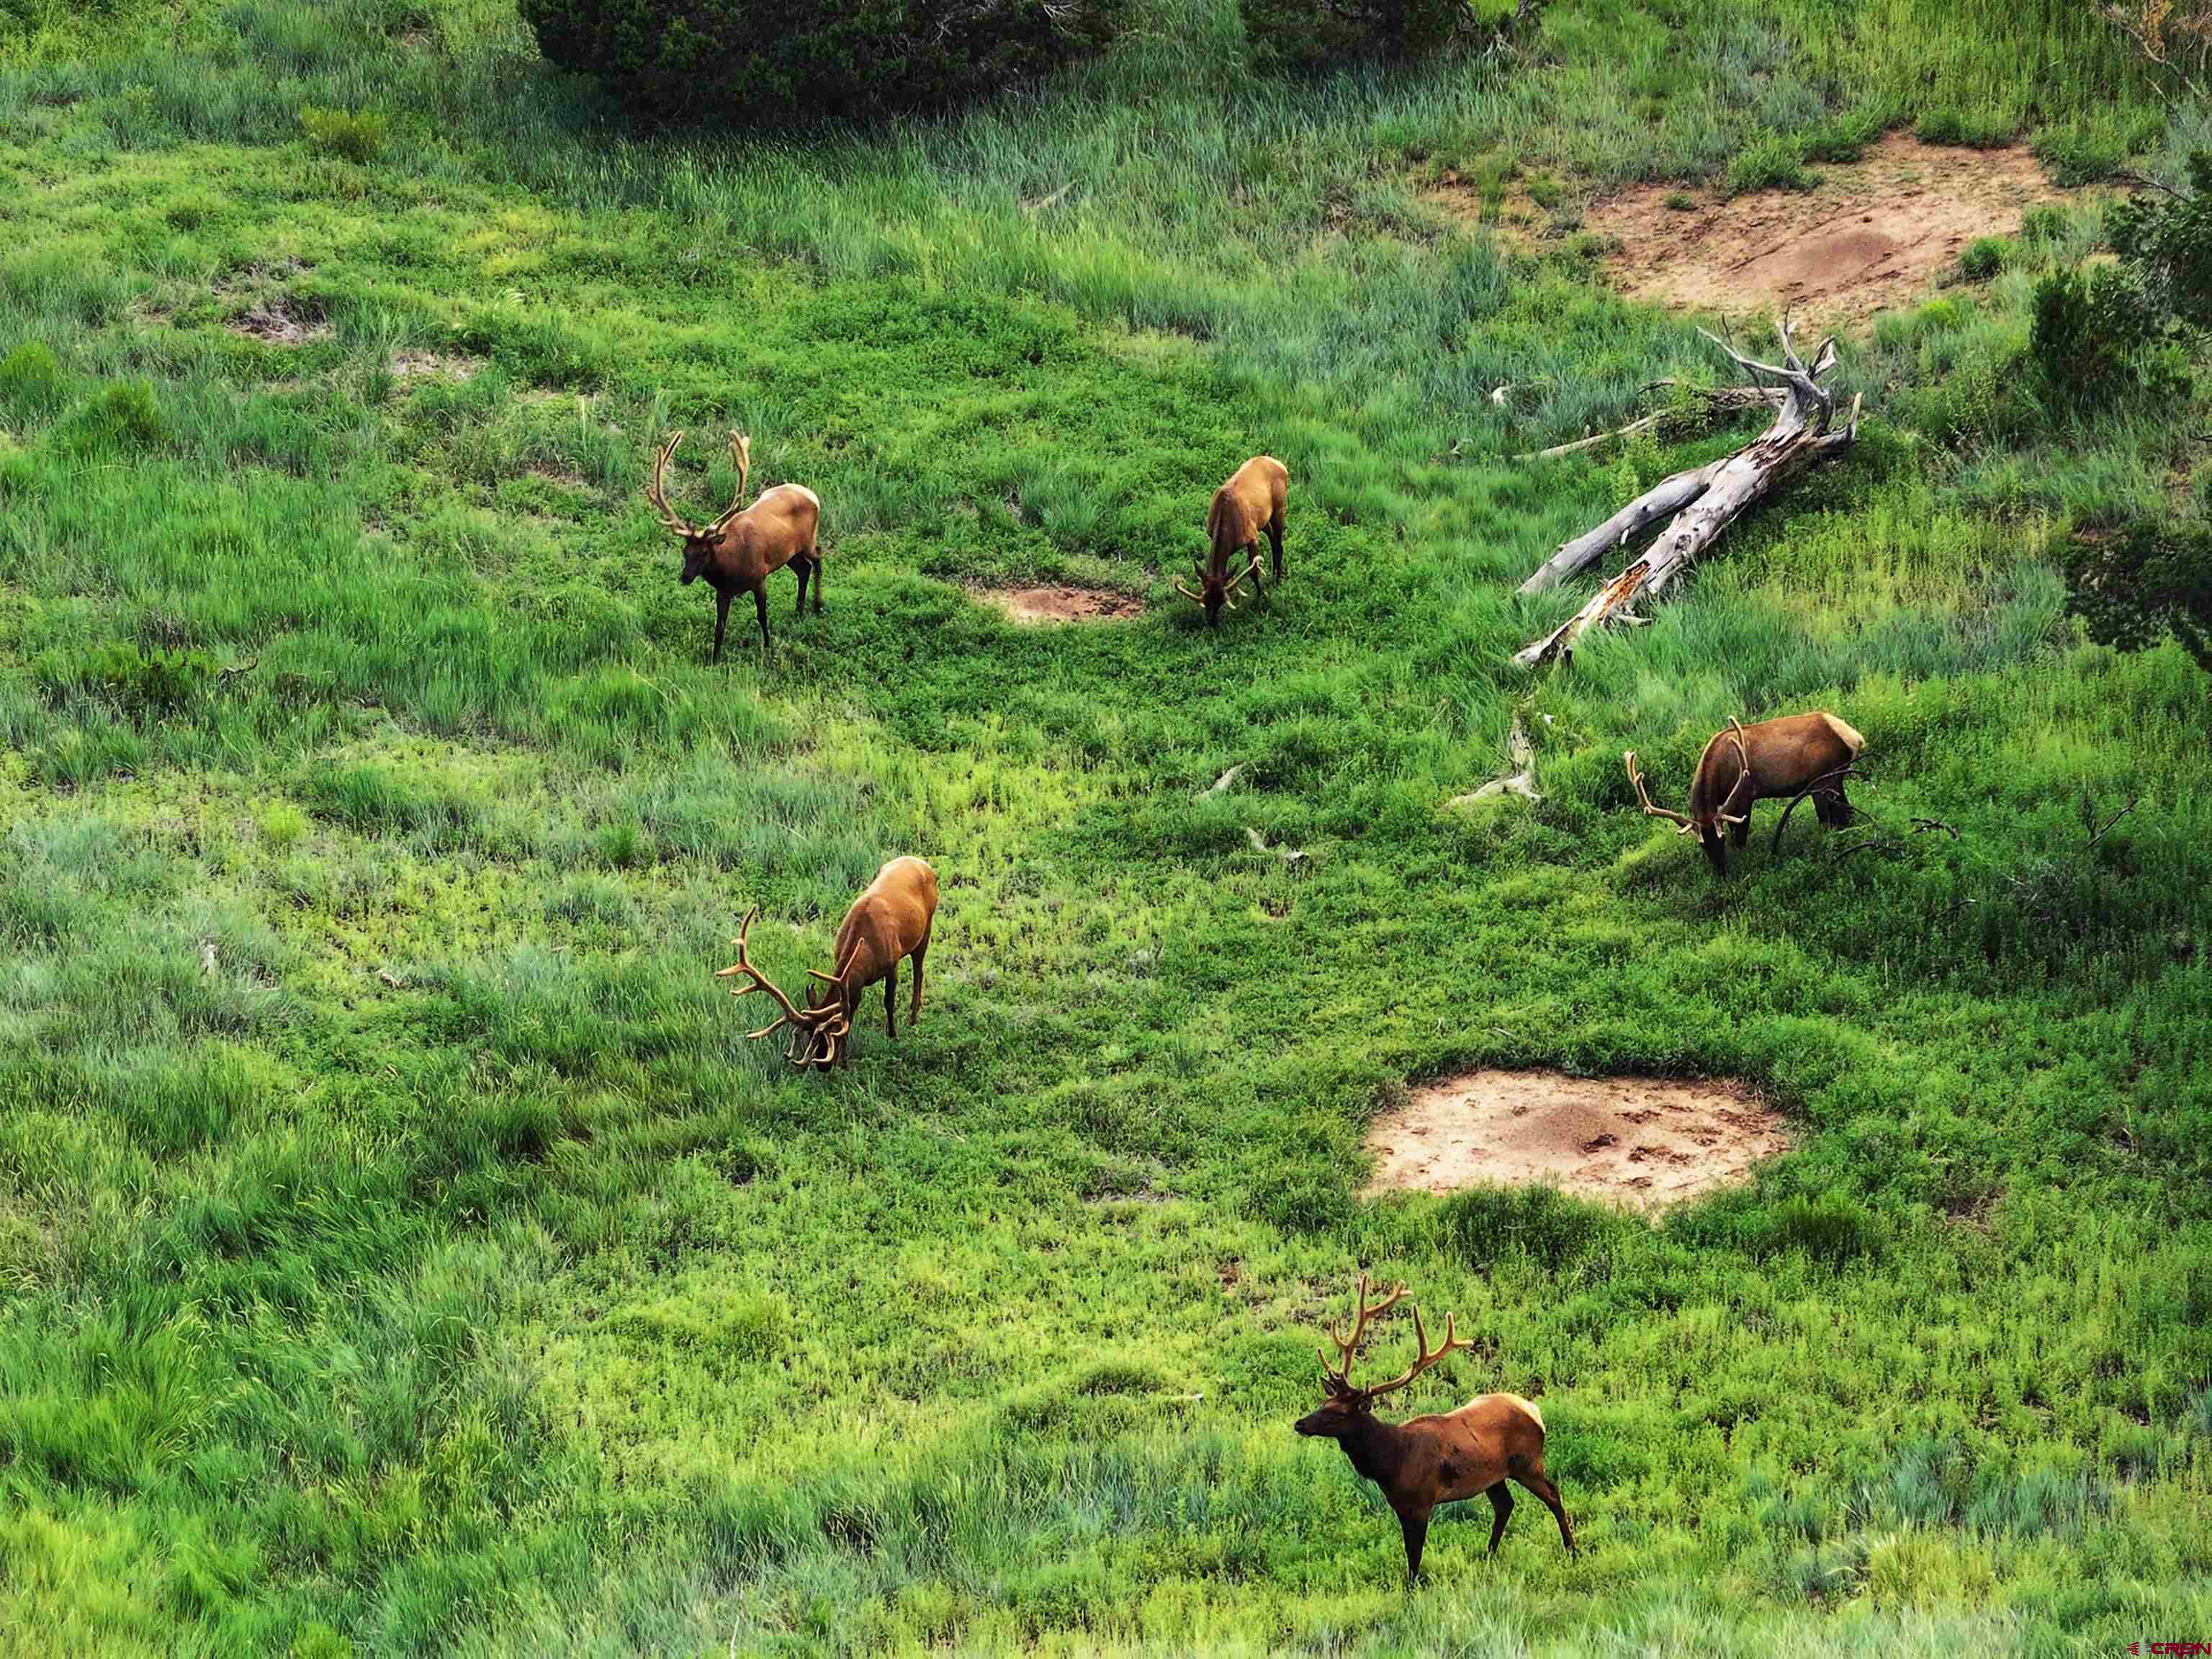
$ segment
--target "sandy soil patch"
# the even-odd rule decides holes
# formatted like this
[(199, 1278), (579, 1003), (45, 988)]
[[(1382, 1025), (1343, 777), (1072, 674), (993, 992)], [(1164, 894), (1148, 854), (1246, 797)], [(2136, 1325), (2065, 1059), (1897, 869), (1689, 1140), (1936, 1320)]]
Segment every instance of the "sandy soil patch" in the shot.
[(330, 337), (331, 330), (320, 319), (307, 315), (279, 299), (258, 303), (240, 315), (228, 320), (225, 325), (235, 334), (276, 344), (292, 345)]
[[(1766, 191), (1723, 201), (1675, 185), (1645, 185), (1590, 207), (1584, 228), (1624, 246), (1608, 266), (1622, 292), (1674, 307), (1766, 319), (1785, 310), (1833, 328), (1862, 325), (1877, 313), (1923, 300), (1969, 241), (1979, 236), (2016, 233), (2027, 207), (2063, 198), (2025, 148), (1980, 150), (1923, 145), (1908, 134), (1891, 134), (1870, 147), (1858, 163), (1819, 163), (1824, 183), (1813, 192)], [(1693, 204), (1686, 210), (1666, 204), (1687, 194)]]
[(483, 359), (462, 354), (449, 354), (424, 349), (409, 349), (395, 353), (391, 369), (395, 379), (402, 383), (420, 380), (441, 380), (464, 382), (474, 377), (485, 366)]
[(1376, 1165), (1367, 1196), (1400, 1188), (1444, 1193), (1471, 1185), (1550, 1184), (1573, 1194), (1655, 1211), (1747, 1178), (1754, 1164), (1788, 1148), (1783, 1120), (1743, 1084), (1725, 1080), (1572, 1077), (1554, 1072), (1483, 1070), (1413, 1089), (1406, 1105), (1376, 1121), (1365, 1140)]
[(1018, 623), (1041, 624), (1121, 620), (1142, 613), (1143, 600), (1129, 594), (1079, 587), (1047, 586), (1006, 589), (971, 589), (979, 601), (994, 607)]

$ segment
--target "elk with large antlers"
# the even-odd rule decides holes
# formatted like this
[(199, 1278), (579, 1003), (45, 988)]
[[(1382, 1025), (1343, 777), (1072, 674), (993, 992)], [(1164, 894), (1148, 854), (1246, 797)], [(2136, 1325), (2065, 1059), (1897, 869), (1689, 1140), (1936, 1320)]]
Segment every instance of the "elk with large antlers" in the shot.
[(1674, 822), (1678, 834), (1697, 834), (1717, 874), (1726, 875), (1726, 840), (1731, 831), (1738, 848), (1747, 841), (1749, 814), (1757, 800), (1812, 794), (1820, 823), (1837, 828), (1850, 823), (1852, 811), (1842, 782), (1864, 744), (1863, 736), (1838, 716), (1824, 711), (1774, 719), (1746, 728), (1734, 719), (1706, 744), (1693, 777), (1687, 816), (1653, 804), (1632, 750), (1623, 758), (1644, 813)]
[(730, 993), (738, 998), (763, 990), (783, 1011), (779, 1018), (748, 1037), (763, 1039), (786, 1024), (792, 1028), (786, 1054), (793, 1066), (828, 1068), (843, 1058), (861, 992), (878, 981), (884, 981), (887, 1034), (895, 1040), (898, 963), (910, 957), (914, 971), (908, 1024), (916, 1024), (923, 999), (923, 974), (938, 898), (937, 874), (926, 860), (910, 856), (890, 860), (849, 908), (836, 936), (833, 973), (809, 970), (810, 977), (824, 982), (819, 1002), (802, 1009), (748, 958), (746, 938), (759, 907), (748, 912), (737, 939), (738, 961), (716, 973), (716, 977), (745, 976), (750, 982)]
[(679, 582), (687, 586), (703, 575), (717, 594), (717, 614), (711, 660), (719, 663), (730, 604), (736, 594), (748, 592), (755, 598), (764, 656), (770, 647), (766, 581), (770, 574), (789, 564), (797, 573), (799, 614), (804, 614), (809, 577), (814, 581), (814, 612), (821, 612), (822, 560), (818, 544), (820, 501), (811, 490), (790, 483), (765, 489), (750, 507), (743, 505), (750, 472), (750, 436), (732, 431), (730, 435), (731, 458), (739, 477), (731, 505), (704, 527), (693, 524), (670, 507), (665, 489), (665, 471), (684, 434), (678, 430), (659, 448), (647, 495), (662, 524), (684, 543)]
[[(1202, 563), (1194, 556), (1194, 570), (1201, 586), (1198, 592), (1176, 581), (1176, 591), (1202, 606), (1209, 625), (1217, 625), (1224, 605), (1234, 610), (1236, 588), (1249, 577), (1264, 600), (1267, 590), (1261, 580), (1259, 541), (1264, 532), (1272, 547), (1273, 579), (1279, 584), (1283, 573), (1283, 541), (1288, 476), (1285, 465), (1269, 455), (1249, 458), (1214, 494), (1208, 513), (1209, 558)], [(1232, 577), (1230, 565), (1242, 559), (1242, 565)]]
[(1358, 1474), (1378, 1486), (1401, 1522), (1409, 1580), (1418, 1579), (1431, 1513), (1439, 1505), (1487, 1494), (1494, 1512), (1488, 1553), (1495, 1556), (1514, 1505), (1506, 1481), (1510, 1478), (1542, 1501), (1555, 1516), (1567, 1552), (1577, 1549), (1571, 1522), (1559, 1494), (1543, 1468), (1544, 1421), (1534, 1404), (1513, 1394), (1483, 1395), (1449, 1414), (1420, 1416), (1394, 1425), (1372, 1415), (1375, 1401), (1407, 1386), (1454, 1351), (1474, 1346), (1457, 1336), (1449, 1315), (1443, 1343), (1430, 1350), (1418, 1306), (1412, 1307), (1419, 1354), (1408, 1370), (1389, 1381), (1360, 1388), (1348, 1378), (1371, 1319), (1395, 1305), (1406, 1291), (1402, 1284), (1370, 1304), (1367, 1277), (1361, 1274), (1351, 1335), (1328, 1328), (1340, 1356), (1334, 1366), (1322, 1355), (1324, 1402), (1294, 1425), (1299, 1434), (1335, 1438)]

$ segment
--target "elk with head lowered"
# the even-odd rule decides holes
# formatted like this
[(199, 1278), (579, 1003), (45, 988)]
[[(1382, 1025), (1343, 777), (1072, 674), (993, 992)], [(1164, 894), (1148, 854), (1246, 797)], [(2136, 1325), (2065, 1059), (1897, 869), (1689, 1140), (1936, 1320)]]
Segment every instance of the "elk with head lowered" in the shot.
[(1375, 1401), (1407, 1386), (1454, 1351), (1474, 1346), (1456, 1337), (1449, 1315), (1443, 1343), (1431, 1351), (1417, 1305), (1413, 1310), (1419, 1356), (1407, 1371), (1386, 1382), (1363, 1387), (1351, 1383), (1349, 1374), (1370, 1321), (1395, 1304), (1406, 1292), (1402, 1285), (1370, 1304), (1367, 1277), (1360, 1275), (1354, 1322), (1348, 1338), (1332, 1326), (1328, 1334), (1340, 1352), (1334, 1366), (1322, 1355), (1324, 1401), (1295, 1425), (1297, 1433), (1336, 1439), (1358, 1474), (1376, 1485), (1401, 1522), (1409, 1581), (1417, 1579), (1431, 1514), (1437, 1506), (1486, 1494), (1494, 1511), (1488, 1553), (1496, 1554), (1515, 1504), (1506, 1484), (1510, 1479), (1536, 1496), (1553, 1514), (1570, 1555), (1577, 1549), (1572, 1528), (1557, 1488), (1543, 1469), (1545, 1424), (1536, 1406), (1510, 1393), (1481, 1395), (1449, 1414), (1419, 1416), (1395, 1425), (1373, 1416)]
[(786, 1054), (793, 1066), (828, 1068), (849, 1054), (849, 1036), (860, 994), (869, 985), (884, 981), (887, 1035), (896, 1036), (895, 1009), (899, 960), (910, 956), (914, 970), (908, 1024), (916, 1024), (923, 999), (923, 971), (938, 901), (937, 875), (927, 861), (911, 856), (890, 860), (850, 907), (836, 935), (833, 972), (809, 971), (810, 977), (824, 982), (817, 1003), (802, 1009), (748, 959), (746, 934), (760, 912), (757, 905), (746, 915), (737, 939), (738, 962), (716, 972), (716, 977), (746, 976), (750, 982), (730, 994), (739, 998), (761, 989), (782, 1008), (780, 1017), (748, 1037), (762, 1039), (787, 1024), (792, 1028)]
[(1774, 719), (1746, 728), (1733, 719), (1707, 743), (1692, 778), (1688, 815), (1657, 806), (1650, 799), (1632, 750), (1624, 752), (1625, 763), (1644, 813), (1674, 822), (1678, 834), (1696, 834), (1717, 874), (1726, 875), (1726, 839), (1731, 830), (1738, 848), (1747, 841), (1749, 814), (1757, 800), (1813, 795), (1820, 823), (1837, 828), (1850, 823), (1853, 810), (1844, 793), (1843, 781), (1865, 744), (1861, 734), (1833, 714), (1823, 711)]
[(730, 435), (731, 458), (739, 477), (731, 505), (707, 526), (694, 525), (670, 507), (665, 489), (665, 470), (684, 434), (678, 430), (659, 448), (647, 495), (663, 526), (684, 540), (680, 582), (686, 586), (703, 576), (717, 593), (717, 614), (711, 660), (719, 663), (729, 608), (735, 594), (750, 592), (755, 599), (764, 656), (770, 646), (766, 584), (769, 575), (789, 564), (798, 574), (799, 614), (804, 612), (809, 577), (814, 580), (814, 612), (821, 612), (822, 560), (818, 544), (820, 501), (811, 490), (791, 483), (765, 489), (750, 507), (743, 505), (750, 472), (750, 436), (732, 431)]
[[(1234, 610), (1236, 588), (1249, 577), (1264, 599), (1267, 592), (1261, 580), (1259, 542), (1264, 533), (1272, 546), (1273, 579), (1279, 583), (1283, 576), (1283, 543), (1288, 475), (1284, 464), (1269, 455), (1249, 458), (1214, 494), (1208, 513), (1209, 553), (1206, 561), (1192, 560), (1201, 590), (1195, 592), (1177, 580), (1175, 590), (1203, 607), (1209, 625), (1217, 625), (1224, 605)], [(1231, 563), (1240, 563), (1233, 577), (1231, 573)]]

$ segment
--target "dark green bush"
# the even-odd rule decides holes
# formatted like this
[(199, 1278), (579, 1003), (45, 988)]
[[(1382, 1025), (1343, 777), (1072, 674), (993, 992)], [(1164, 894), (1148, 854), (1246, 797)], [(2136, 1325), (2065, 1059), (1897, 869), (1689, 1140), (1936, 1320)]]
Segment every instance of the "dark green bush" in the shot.
[(1961, 274), (1971, 281), (1984, 281), (1995, 276), (2002, 270), (2006, 259), (2007, 242), (2005, 238), (1990, 236), (1974, 239), (1961, 252), (1959, 263)]
[(548, 61), (594, 76), (631, 110), (653, 121), (872, 115), (896, 110), (942, 106), (1037, 76), (1104, 46), (1127, 26), (1132, 0), (521, 0), (521, 9)]
[(2189, 159), (2189, 190), (2179, 194), (2141, 193), (2112, 209), (2108, 220), (2108, 236), (2113, 250), (2133, 268), (2148, 304), (2195, 329), (2212, 328), (2212, 154), (2197, 152)]
[(2093, 639), (2124, 649), (2142, 649), (2170, 633), (2203, 665), (2212, 669), (2212, 525), (2193, 518), (2166, 523), (2137, 520), (2107, 534), (2080, 539), (2069, 549), (2066, 560), (2070, 611), (2085, 619)]
[(1407, 60), (1427, 56), (1445, 47), (1471, 21), (1468, 0), (1238, 0), (1255, 65), (1265, 70), (1311, 72), (1356, 60)]
[(2124, 270), (2106, 267), (2051, 272), (2039, 283), (2034, 296), (2030, 349), (2054, 404), (2087, 409), (2108, 406), (2124, 393), (2171, 394), (2186, 378), (2186, 361), (2166, 341), (2166, 331), (2134, 279)]

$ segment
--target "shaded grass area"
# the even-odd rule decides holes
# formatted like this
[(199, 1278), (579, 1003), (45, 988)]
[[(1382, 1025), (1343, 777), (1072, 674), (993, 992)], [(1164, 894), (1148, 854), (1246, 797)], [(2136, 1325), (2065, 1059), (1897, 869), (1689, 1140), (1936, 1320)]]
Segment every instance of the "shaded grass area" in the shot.
[[(578, 136), (575, 95), (505, 57), (513, 22), (494, 9), (269, 4), (186, 13), (183, 49), (24, 47), (0, 82), (0, 712), (8, 830), (0, 845), (0, 1628), (37, 1651), (1394, 1651), (1462, 1646), (1905, 1651), (2121, 1642), (2204, 1624), (2212, 1384), (2206, 1171), (2207, 687), (2177, 649), (2124, 658), (2075, 644), (2045, 545), (2186, 481), (2194, 413), (2073, 422), (2014, 371), (2036, 273), (2095, 245), (2094, 209), (2064, 214), (1846, 361), (1880, 416), (1850, 461), (1794, 489), (1653, 625), (1527, 682), (1504, 659), (1574, 600), (1511, 592), (1555, 541), (1743, 432), (1531, 469), (1501, 457), (1623, 417), (1645, 380), (1713, 372), (1689, 330), (1605, 296), (1571, 240), (1511, 256), (1429, 216), (1402, 174), (1461, 140), (1609, 176), (1713, 169), (1756, 129), (1803, 132), (1870, 96), (1886, 121), (1951, 102), (2123, 137), (2142, 120), (2112, 59), (2055, 13), (1723, 9), (1707, 32), (1626, 4), (1554, 7), (1534, 68), (1216, 93), (1234, 9), (1194, 12), (1049, 95), (876, 140), (654, 147)], [(1800, 1144), (1753, 1186), (1650, 1227), (1542, 1193), (1355, 1203), (1362, 1127), (1409, 1079), (1482, 1063), (1747, 1075), (1792, 1114)], [(1540, 1395), (1587, 1555), (1570, 1565), (1525, 1520), (1489, 1569), (1479, 1525), (1439, 1525), (1425, 1593), (1399, 1591), (1395, 1534), (1366, 1487), (1286, 1425), (1310, 1397), (1312, 1329), (1359, 1264), (1410, 1279), (1480, 1343), (1416, 1408), (1492, 1386)], [(759, 957), (795, 977), (883, 856), (931, 857), (945, 889), (923, 1022), (825, 1082), (753, 1053), (707, 973), (749, 902)], [(761, 482), (801, 478), (824, 498), (829, 609), (794, 620), (777, 584), (775, 660), (704, 665), (711, 614), (635, 493), (655, 435), (750, 428)], [(1808, 825), (1716, 888), (1693, 853), (1633, 815), (1621, 748), (1673, 793), (1721, 720), (1829, 704), (1869, 737), (1880, 842), (1848, 858)], [(1171, 595), (1215, 481), (1262, 447), (1293, 473), (1287, 585), (1208, 635)], [(1142, 620), (1038, 634), (1006, 627), (962, 586), (1072, 579), (1146, 594)], [(1466, 817), (1437, 805), (1498, 770), (1514, 713), (1535, 739), (1544, 803)], [(385, 106), (392, 129), (368, 161), (318, 149), (297, 106)], [(1637, 104), (1618, 82), (1705, 53), (1680, 100)], [(1848, 98), (1802, 68), (1831, 51), (1864, 66)], [(686, 499), (725, 499), (719, 465), (683, 474)], [(1545, 390), (1509, 415), (1485, 395), (1505, 380)]]

